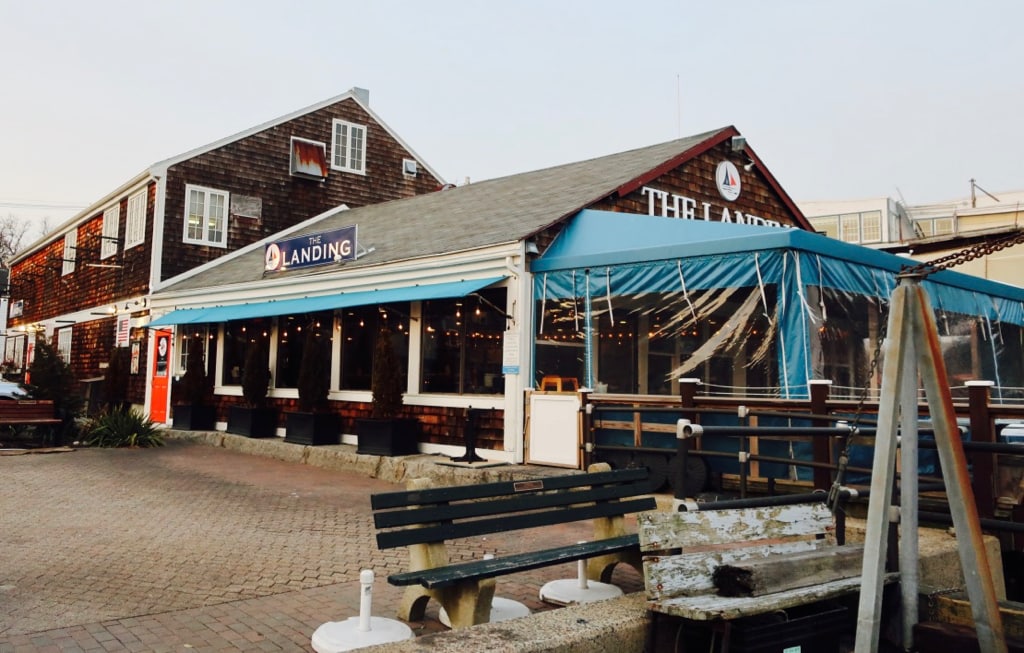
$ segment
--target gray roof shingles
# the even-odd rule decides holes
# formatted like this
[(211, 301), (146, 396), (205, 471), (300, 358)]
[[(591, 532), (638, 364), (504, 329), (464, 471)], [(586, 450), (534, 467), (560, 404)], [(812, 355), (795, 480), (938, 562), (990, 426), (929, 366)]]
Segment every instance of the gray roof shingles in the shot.
[[(475, 183), (438, 192), (347, 210), (334, 211), (288, 236), (326, 232), (353, 224), (358, 225), (359, 246), (375, 248), (372, 253), (345, 264), (347, 269), (426, 257), (519, 241), (530, 236), (609, 195), (622, 185), (648, 172), (724, 130), (719, 129), (685, 138), (597, 158)], [(259, 247), (215, 264), (199, 273), (164, 287), (162, 291), (184, 291), (218, 286), (256, 282), (263, 278), (263, 248)], [(310, 274), (310, 268), (274, 274), (300, 277)], [(332, 266), (318, 266), (314, 272), (320, 275)]]

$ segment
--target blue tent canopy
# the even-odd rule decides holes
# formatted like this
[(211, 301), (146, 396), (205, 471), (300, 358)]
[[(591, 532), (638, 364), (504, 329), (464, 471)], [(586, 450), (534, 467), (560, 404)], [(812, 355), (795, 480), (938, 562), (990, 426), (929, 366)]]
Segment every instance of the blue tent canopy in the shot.
[[(917, 263), (893, 254), (842, 242), (804, 230), (585, 210), (579, 213), (530, 269), (535, 275), (535, 297), (541, 300), (630, 295), (667, 294), (709, 289), (775, 286), (778, 291), (780, 336), (784, 346), (781, 376), (800, 388), (796, 396), (806, 393), (805, 381), (810, 378), (808, 357), (809, 327), (806, 311), (807, 290), (813, 286), (887, 301), (897, 282), (897, 273)], [(931, 274), (922, 282), (936, 310), (983, 317), (994, 323), (1024, 325), (1024, 289), (946, 270)]]

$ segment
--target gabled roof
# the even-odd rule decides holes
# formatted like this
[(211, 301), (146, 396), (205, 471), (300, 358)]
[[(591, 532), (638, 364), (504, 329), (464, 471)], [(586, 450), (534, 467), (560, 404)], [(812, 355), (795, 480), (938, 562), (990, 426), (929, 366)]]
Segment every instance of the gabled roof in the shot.
[(342, 101), (349, 100), (356, 102), (380, 126), (420, 163), (436, 179), (443, 180), (442, 176), (432, 168), (395, 132), (369, 108), (369, 93), (366, 89), (354, 88), (344, 93), (303, 108), (210, 143), (152, 164), (136, 175), (82, 210), (56, 228), (25, 248), (14, 257), (13, 263), (30, 254), (42, 245), (51, 242), (90, 218), (126, 193), (156, 177), (163, 176), (170, 167), (300, 117), (317, 111)]
[[(411, 260), (518, 242), (528, 239), (598, 201), (615, 194), (624, 195), (651, 179), (697, 156), (739, 132), (732, 126), (676, 140), (597, 158), (466, 185), (439, 192), (352, 209), (329, 211), (285, 233), (290, 236), (325, 232), (357, 224), (359, 245), (373, 251), (353, 262), (275, 273), (275, 278), (330, 273), (332, 268), (339, 270)], [(263, 277), (264, 244), (282, 238), (283, 232), (186, 274), (160, 290), (172, 292), (259, 282)], [(805, 220), (795, 205), (790, 205), (795, 217)]]

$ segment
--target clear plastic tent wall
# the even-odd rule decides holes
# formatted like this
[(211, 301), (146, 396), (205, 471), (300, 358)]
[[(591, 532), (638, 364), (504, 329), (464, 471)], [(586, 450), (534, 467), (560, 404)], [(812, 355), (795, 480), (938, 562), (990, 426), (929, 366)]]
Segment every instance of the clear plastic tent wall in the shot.
[[(914, 262), (882, 252), (844, 243), (802, 230), (674, 219), (585, 210), (576, 216), (543, 256), (534, 262), (535, 332), (535, 375), (577, 376), (583, 385), (613, 392), (668, 395), (677, 389), (674, 380), (681, 376), (696, 377), (731, 394), (764, 394), (786, 398), (807, 398), (811, 379), (833, 381), (833, 394), (855, 394), (873, 382), (868, 377), (898, 273)], [(1024, 322), (1024, 290), (944, 270), (922, 280), (937, 317), (950, 383), (954, 387), (971, 378), (996, 381), (995, 400), (1019, 399), (1022, 391), (1022, 326)]]

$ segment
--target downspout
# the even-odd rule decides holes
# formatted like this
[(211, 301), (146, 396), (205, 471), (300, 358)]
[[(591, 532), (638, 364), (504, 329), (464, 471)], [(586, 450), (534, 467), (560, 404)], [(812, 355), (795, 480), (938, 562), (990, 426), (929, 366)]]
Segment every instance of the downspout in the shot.
[[(157, 167), (150, 169), (150, 176), (156, 180), (156, 184), (151, 235), (151, 256), (149, 270), (149, 280), (147, 296), (147, 302), (152, 313), (152, 292), (156, 289), (160, 274), (160, 262), (162, 254), (164, 233), (164, 218), (167, 168), (162, 167)], [(155, 357), (149, 354), (151, 350), (149, 337), (152, 331), (146, 328), (146, 338), (141, 345), (147, 348), (147, 381), (145, 385), (145, 405), (147, 413), (151, 412), (152, 392), (152, 385), (151, 380), (155, 371)], [(170, 415), (171, 392), (167, 392), (166, 414)]]

